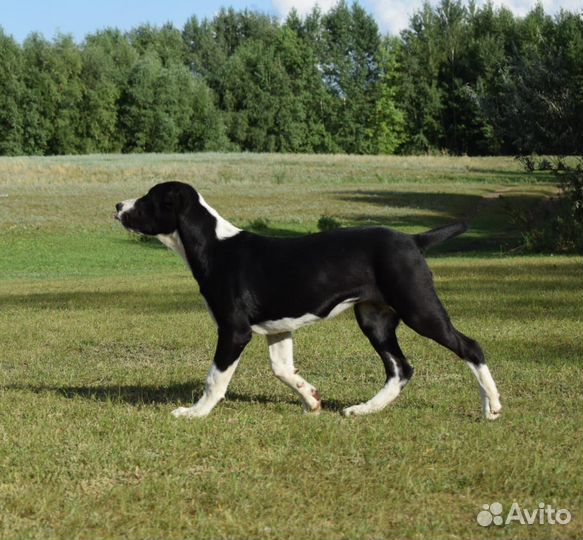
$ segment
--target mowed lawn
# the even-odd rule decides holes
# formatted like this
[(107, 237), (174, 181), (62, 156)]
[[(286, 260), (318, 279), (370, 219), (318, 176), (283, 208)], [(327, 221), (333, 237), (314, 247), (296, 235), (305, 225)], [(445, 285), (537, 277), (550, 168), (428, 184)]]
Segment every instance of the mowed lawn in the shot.
[[(527, 174), (510, 158), (418, 158), (202, 154), (0, 159), (0, 538), (578, 538), (583, 527), (582, 264), (581, 257), (516, 255), (519, 235), (508, 216), (554, 191), (551, 177)], [(414, 233), (466, 215), (473, 216), (471, 231), (428, 255), (438, 291), (458, 329), (480, 341), (502, 396), (503, 415), (496, 423), (481, 420), (478, 387), (469, 369), (450, 352), (402, 327), (399, 332), (402, 347), (416, 369), (414, 378), (395, 403), (380, 414), (356, 418), (341, 418), (341, 408), (369, 399), (384, 383), (382, 365), (350, 314), (296, 332), (296, 366), (321, 392), (325, 408), (319, 416), (305, 415), (297, 398), (270, 373), (265, 340), (257, 335), (247, 349), (224, 402), (203, 420), (175, 419), (169, 413), (175, 407), (189, 404), (199, 396), (215, 345), (215, 330), (194, 281), (178, 257), (154, 243), (140, 241), (122, 230), (111, 218), (116, 201), (141, 195), (157, 181), (179, 180), (193, 183), (219, 212), (237, 225), (283, 236), (316, 231), (319, 217), (330, 216), (345, 225), (383, 224)], [(569, 525), (479, 525), (475, 519), (484, 504), (502, 503), (505, 515), (513, 501), (532, 512), (541, 502), (572, 513)]]

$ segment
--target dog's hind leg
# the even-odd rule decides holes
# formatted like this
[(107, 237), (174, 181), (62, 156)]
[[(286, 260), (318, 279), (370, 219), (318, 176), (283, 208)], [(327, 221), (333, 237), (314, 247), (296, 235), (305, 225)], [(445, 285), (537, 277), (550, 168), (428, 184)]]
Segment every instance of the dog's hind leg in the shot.
[(240, 357), (245, 347), (251, 338), (251, 330), (238, 331), (219, 329), (219, 336), (213, 364), (210, 369), (207, 376), (204, 393), (197, 403), (190, 407), (180, 407), (171, 412), (176, 417), (203, 417), (209, 414), (214, 407), (224, 398), (227, 388), (239, 362)]
[(485, 362), (477, 365), (469, 361), (467, 363), (470, 368), (476, 377), (478, 382), (482, 405), (482, 411), (485, 418), (489, 420), (495, 420), (501, 415), (501, 405), (499, 400), (499, 396), (496, 385)]
[(486, 419), (493, 420), (497, 419), (501, 413), (500, 397), (495, 383), (486, 364), (482, 350), (477, 342), (455, 329), (442, 305), (434, 291), (429, 291), (424, 297), (424, 302), (416, 307), (416, 309), (403, 316), (404, 322), (418, 333), (435, 341), (452, 351), (466, 362), (476, 377), (479, 387), (483, 414)]
[(450, 349), (466, 362), (478, 381), (483, 417), (489, 420), (496, 420), (500, 416), (502, 407), (500, 401), (500, 397), (496, 385), (487, 365), (481, 348), (477, 342), (458, 331), (450, 323), (449, 328), (445, 333), (432, 338), (439, 343)]
[(291, 333), (287, 332), (285, 333), (268, 335), (267, 338), (271, 367), (276, 377), (300, 395), (303, 401), (304, 409), (308, 412), (318, 412), (321, 408), (321, 399), (317, 390), (300, 376), (294, 366), (293, 353), (293, 341)]
[(395, 332), (399, 319), (395, 312), (385, 305), (366, 302), (355, 305), (355, 313), (359, 326), (379, 355), (384, 364), (386, 375), (386, 382), (382, 389), (371, 399), (364, 403), (349, 407), (342, 411), (345, 416), (368, 414), (382, 410), (398, 396), (401, 390), (410, 380), (413, 374), (413, 370), (399, 347)]

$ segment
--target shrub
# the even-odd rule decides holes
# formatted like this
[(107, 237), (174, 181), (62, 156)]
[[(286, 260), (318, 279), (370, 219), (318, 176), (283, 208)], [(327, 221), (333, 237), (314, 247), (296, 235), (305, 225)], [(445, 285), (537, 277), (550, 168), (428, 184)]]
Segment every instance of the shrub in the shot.
[(559, 158), (552, 163), (546, 159), (537, 164), (533, 157), (523, 162), (527, 171), (531, 172), (530, 168), (550, 169), (556, 178), (559, 189), (558, 196), (547, 199), (540, 204), (523, 212), (511, 214), (511, 218), (521, 230), (524, 250), (531, 252), (583, 253), (583, 156), (569, 161)]
[(325, 231), (329, 231), (337, 229), (341, 227), (341, 223), (337, 219), (332, 216), (327, 215), (323, 215), (319, 218), (317, 226), (319, 230), (323, 232)]
[(535, 171), (536, 167), (536, 162), (534, 156), (528, 155), (520, 155), (515, 157), (515, 159), (519, 161), (523, 166), (527, 173), (532, 173)]
[(269, 230), (269, 220), (265, 218), (259, 217), (249, 222), (246, 228), (254, 232), (263, 233)]

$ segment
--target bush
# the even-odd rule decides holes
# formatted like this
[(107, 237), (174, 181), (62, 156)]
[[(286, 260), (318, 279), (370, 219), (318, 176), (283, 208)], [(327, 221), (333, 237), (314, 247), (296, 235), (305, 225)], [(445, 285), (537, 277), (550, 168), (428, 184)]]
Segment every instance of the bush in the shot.
[(521, 160), (529, 173), (537, 169), (542, 170), (551, 170), (555, 177), (560, 191), (557, 196), (547, 199), (535, 207), (523, 212), (512, 214), (511, 218), (519, 227), (522, 233), (524, 250), (529, 252), (574, 253), (583, 254), (583, 156), (568, 161), (560, 157), (553, 162), (543, 158), (538, 164), (535, 158), (529, 156), (529, 160)]
[(341, 223), (337, 219), (332, 216), (326, 215), (322, 215), (319, 219), (317, 224), (318, 230), (323, 232), (325, 231), (329, 231), (337, 229), (341, 227)]
[(265, 218), (259, 217), (249, 222), (246, 228), (254, 232), (259, 233), (266, 233), (269, 229), (269, 220)]
[(527, 173), (533, 173), (536, 169), (536, 162), (534, 156), (526, 155), (520, 155), (515, 157), (515, 159), (519, 161), (523, 166)]

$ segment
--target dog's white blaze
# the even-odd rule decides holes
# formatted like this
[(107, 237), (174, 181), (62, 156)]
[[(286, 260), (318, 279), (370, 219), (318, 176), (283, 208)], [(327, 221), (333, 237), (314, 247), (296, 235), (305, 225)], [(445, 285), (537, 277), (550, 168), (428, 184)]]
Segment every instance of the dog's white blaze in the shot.
[(206, 202), (203, 197), (200, 193), (198, 193), (199, 199), (199, 203), (216, 219), (217, 223), (216, 222), (215, 232), (218, 239), (221, 240), (234, 236), (242, 231), (218, 214), (219, 213)]
[(481, 364), (477, 366), (470, 362), (466, 362), (478, 381), (482, 405), (482, 409), (484, 417), (489, 420), (495, 420), (500, 416), (502, 406), (501, 406), (499, 394), (495, 383), (487, 365), (485, 364)]
[(322, 318), (310, 313), (308, 313), (296, 318), (288, 317), (276, 320), (265, 321), (251, 326), (252, 331), (257, 334), (264, 335), (278, 334), (292, 332), (304, 326), (323, 320), (331, 319), (355, 304), (359, 298), (350, 298), (336, 305), (326, 317)]
[(220, 371), (213, 362), (207, 376), (204, 393), (197, 403), (190, 407), (180, 407), (171, 412), (176, 417), (202, 417), (208, 415), (212, 410), (224, 397), (230, 381), (239, 363), (239, 358), (224, 371)]
[(134, 206), (137, 199), (129, 199), (121, 202), (122, 206), (122, 208), (118, 213), (118, 218), (121, 218), (121, 215), (126, 212), (132, 209)]
[(275, 376), (301, 396), (306, 411), (318, 411), (321, 406), (320, 399), (315, 387), (311, 385), (300, 376), (294, 366), (293, 353), (293, 342), (291, 333), (285, 333), (277, 335), (269, 335), (267, 337), (271, 367)]
[(396, 399), (400, 392), (402, 387), (400, 382), (399, 369), (393, 357), (390, 357), (394, 369), (395, 375), (388, 380), (380, 391), (372, 398), (368, 401), (354, 406), (349, 407), (343, 410), (343, 414), (346, 416), (357, 415), (363, 415), (377, 412), (383, 409), (390, 403)]

